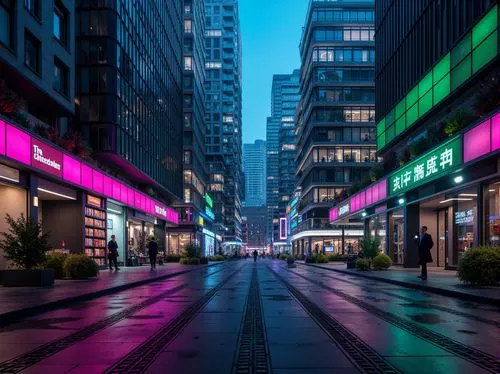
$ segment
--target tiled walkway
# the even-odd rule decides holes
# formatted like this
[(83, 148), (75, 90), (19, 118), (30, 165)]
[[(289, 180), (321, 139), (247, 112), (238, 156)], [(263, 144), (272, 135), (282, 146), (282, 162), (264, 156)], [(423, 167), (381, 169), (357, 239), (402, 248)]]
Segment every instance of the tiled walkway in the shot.
[(356, 270), (346, 269), (346, 263), (336, 262), (325, 264), (313, 264), (313, 265), (338, 272), (340, 276), (346, 274), (360, 276), (376, 280), (394, 282), (413, 288), (426, 289), (431, 292), (448, 291), (466, 299), (470, 296), (477, 296), (483, 298), (489, 299), (500, 306), (500, 287), (475, 287), (464, 284), (458, 279), (456, 271), (446, 270), (439, 268), (429, 268), (428, 273), (428, 279), (423, 281), (417, 277), (420, 273), (420, 269), (408, 269), (401, 267), (393, 266), (389, 271), (381, 271), (359, 272)]
[(175, 263), (169, 263), (158, 267), (156, 271), (151, 271), (149, 267), (145, 266), (137, 267), (123, 267), (118, 271), (101, 270), (97, 278), (89, 280), (55, 280), (55, 286), (51, 288), (31, 287), (23, 287), (9, 288), (0, 286), (0, 320), (5, 312), (7, 313), (50, 303), (100, 292), (119, 287), (124, 287), (137, 282), (146, 282), (161, 278), (176, 272), (188, 270), (195, 270), (192, 267)]
[(303, 265), (290, 270), (283, 261), (260, 260), (255, 264), (250, 260), (240, 260), (177, 276), (38, 315), (0, 329), (0, 373), (86, 373), (122, 373), (126, 372), (188, 374), (272, 373), (277, 374), (346, 374), (362, 372), (464, 374), (495, 373), (500, 371), (500, 310), (494, 307), (457, 300), (452, 298), (349, 275), (345, 276), (323, 269)]

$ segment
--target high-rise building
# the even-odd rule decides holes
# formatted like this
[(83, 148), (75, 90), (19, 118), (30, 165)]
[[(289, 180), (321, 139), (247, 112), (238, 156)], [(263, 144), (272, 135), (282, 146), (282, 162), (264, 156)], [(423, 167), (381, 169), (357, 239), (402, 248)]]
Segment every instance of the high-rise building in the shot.
[(376, 63), (377, 141), (378, 154), (383, 157), (384, 172), (375, 183), (344, 201), (330, 211), (331, 223), (364, 221), (369, 235), (380, 239), (382, 250), (392, 258), (393, 262), (408, 267), (419, 266), (418, 250), (414, 238), (422, 226), (427, 226), (435, 244), (431, 251), (433, 262), (429, 265), (454, 269), (461, 257), (471, 249), (483, 245), (499, 245), (500, 209), (500, 179), (498, 175), (500, 140), (500, 115), (498, 78), (500, 74), (498, 41), (499, 11), (497, 1), (435, 0), (408, 3), (382, 0), (376, 2), (377, 57)]
[[(296, 109), (300, 99), (299, 90), (299, 70), (295, 70), (292, 74), (278, 74), (273, 76), (271, 99), (271, 115), (267, 120), (267, 189), (266, 193), (268, 210), (267, 217), (267, 229), (268, 243), (285, 243), (279, 234), (279, 219), (285, 215), (287, 203), (295, 187), (295, 135), (294, 126)], [(275, 248), (279, 251), (284, 248)]]
[(262, 140), (254, 140), (256, 142), (244, 144), (243, 151), (243, 166), (245, 181), (245, 195), (244, 206), (248, 207), (263, 206), (266, 204), (266, 142)]
[(179, 227), (168, 228), (168, 235), (169, 253), (182, 253), (184, 245), (193, 243), (200, 246), (204, 255), (213, 255), (216, 249), (215, 234), (211, 229), (214, 217), (212, 210), (212, 199), (206, 191), (207, 171), (205, 160), (205, 136), (206, 132), (205, 111), (205, 0), (184, 0), (184, 53), (183, 112), (184, 116), (183, 127), (183, 173), (184, 177), (183, 200), (173, 205), (179, 210)]
[(88, 136), (95, 155), (103, 164), (138, 185), (153, 189), (155, 193), (170, 201), (182, 198), (182, 129), (183, 21), (183, 0), (172, 0), (161, 4), (151, 0), (136, 2), (122, 0), (110, 2), (91, 2), (80, 0), (76, 2), (77, 19), (76, 28), (76, 92), (77, 112), (80, 124)]
[(374, 64), (375, 60), (374, 37), (374, 0), (355, 1), (311, 1), (307, 16), (300, 46), (302, 64), (300, 89), (301, 99), (296, 119), (297, 143), (296, 173), (300, 200), (297, 206), (300, 223), (291, 231), (294, 253), (343, 252), (349, 248), (356, 249), (363, 234), (362, 224), (337, 227), (330, 227), (328, 216), (329, 208), (347, 193), (366, 181), (369, 169), (376, 163), (375, 136), (375, 111)]
[(206, 91), (207, 95), (206, 106), (206, 116), (207, 124), (206, 143), (207, 161), (209, 176), (209, 193), (214, 197), (215, 217), (217, 230), (222, 234), (227, 245), (227, 250), (233, 251), (241, 242), (242, 147), (242, 95), (241, 74), (242, 70), (241, 57), (242, 57), (240, 27), (237, 0), (207, 0), (205, 8), (206, 12)]
[[(178, 213), (164, 203), (181, 195), (180, 148), (169, 148), (172, 143), (168, 136), (177, 137), (175, 147), (179, 144), (182, 125), (182, 101), (176, 90), (181, 81), (182, 42), (175, 37), (160, 30), (167, 25), (173, 31), (182, 30), (181, 1), (174, 1), (158, 9), (153, 1), (135, 2), (124, 1), (94, 2), (58, 0), (37, 1), (0, 1), (0, 180), (0, 213), (17, 218), (23, 215), (41, 223), (51, 247), (86, 254), (102, 266), (107, 266), (107, 242), (113, 234), (117, 240), (120, 265), (135, 265), (147, 262), (146, 239), (154, 236), (161, 250), (165, 249), (165, 228), (178, 223)], [(8, 231), (5, 219), (0, 219), (0, 232)], [(0, 268), (5, 267), (4, 256), (0, 252)]]
[(266, 241), (266, 222), (265, 220), (267, 211), (265, 206), (255, 206), (251, 207), (242, 207), (243, 231), (243, 236), (242, 240), (244, 244), (247, 253), (251, 255), (254, 250), (257, 250), (262, 253), (267, 248)]

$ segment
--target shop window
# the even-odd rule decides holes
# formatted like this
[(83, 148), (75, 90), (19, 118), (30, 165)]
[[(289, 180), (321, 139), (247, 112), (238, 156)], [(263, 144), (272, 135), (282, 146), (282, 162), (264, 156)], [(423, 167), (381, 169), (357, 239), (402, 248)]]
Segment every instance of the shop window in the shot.
[(500, 246), (500, 182), (496, 182), (485, 187), (484, 192), (484, 200), (485, 220), (484, 218), (485, 226), (485, 243), (489, 245)]

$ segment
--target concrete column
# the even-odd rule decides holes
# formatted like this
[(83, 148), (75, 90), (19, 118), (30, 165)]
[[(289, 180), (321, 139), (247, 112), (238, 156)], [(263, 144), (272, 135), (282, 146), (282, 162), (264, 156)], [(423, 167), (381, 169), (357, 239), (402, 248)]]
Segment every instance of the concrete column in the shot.
[(342, 233), (341, 244), (342, 250), (341, 254), (344, 255), (345, 253), (344, 246), (345, 248), (344, 240), (345, 242), (345, 234), (343, 226), (342, 229)]
[(478, 183), (476, 189), (477, 187), (477, 205), (476, 210), (477, 216), (476, 227), (476, 231), (474, 235), (474, 242), (475, 248), (483, 244), (485, 240), (484, 235), (484, 204), (485, 204), (483, 191), (483, 187), (482, 183)]
[(415, 204), (411, 205), (406, 205), (404, 209), (404, 245), (405, 249), (404, 262), (404, 268), (411, 268), (418, 267), (419, 256), (418, 253), (418, 247), (415, 241), (414, 237), (419, 231), (420, 222), (419, 211), (419, 204)]

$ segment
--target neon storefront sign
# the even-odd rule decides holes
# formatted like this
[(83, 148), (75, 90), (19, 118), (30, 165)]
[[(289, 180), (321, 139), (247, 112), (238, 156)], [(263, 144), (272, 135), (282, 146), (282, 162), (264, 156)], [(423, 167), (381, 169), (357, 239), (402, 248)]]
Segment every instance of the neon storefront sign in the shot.
[(62, 151), (33, 136), (11, 124), (0, 119), (0, 155), (28, 166), (36, 170), (51, 174), (65, 181), (89, 191), (115, 200), (135, 209), (160, 218), (175, 224), (179, 223), (178, 212), (155, 200), (143, 193), (113, 178), (73, 156)]

